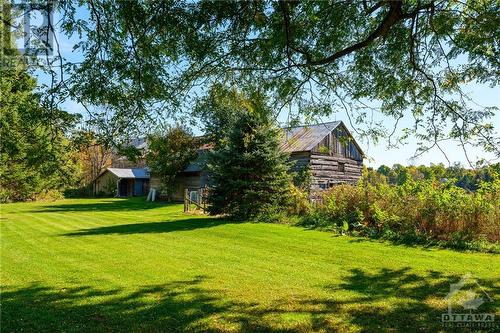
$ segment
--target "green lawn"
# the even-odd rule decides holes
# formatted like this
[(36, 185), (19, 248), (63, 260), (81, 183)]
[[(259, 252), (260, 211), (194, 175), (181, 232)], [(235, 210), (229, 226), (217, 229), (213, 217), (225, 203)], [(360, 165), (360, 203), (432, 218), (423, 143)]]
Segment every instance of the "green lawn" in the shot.
[[(457, 282), (463, 274), (470, 272), (490, 295), (499, 295), (500, 255), (460, 252), (394, 245), (350, 237), (336, 237), (329, 233), (282, 225), (255, 223), (238, 223), (200, 216), (187, 216), (182, 213), (182, 205), (147, 203), (141, 198), (129, 199), (91, 199), (65, 200), (52, 203), (21, 203), (1, 205), (1, 235), (2, 331), (66, 332), (81, 331), (239, 331), (436, 331), (441, 329), (440, 316), (447, 308), (443, 298), (449, 290), (449, 284)], [(483, 304), (482, 310), (498, 313), (498, 301)]]

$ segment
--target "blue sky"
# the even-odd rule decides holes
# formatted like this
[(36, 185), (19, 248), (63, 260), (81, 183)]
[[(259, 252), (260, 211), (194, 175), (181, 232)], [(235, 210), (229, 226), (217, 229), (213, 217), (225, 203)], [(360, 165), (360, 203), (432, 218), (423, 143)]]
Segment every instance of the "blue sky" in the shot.
[[(367, 156), (365, 163), (370, 166), (376, 167), (382, 164), (391, 165), (398, 163), (405, 165), (415, 164), (416, 165), (423, 164), (428, 165), (432, 163), (440, 163), (449, 164), (446, 158), (437, 147), (433, 149), (415, 159), (412, 159), (417, 148), (417, 140), (414, 138), (409, 138), (406, 143), (395, 148), (387, 148), (387, 139), (382, 139), (377, 143), (365, 141), (360, 141), (360, 145), (364, 150)], [(483, 106), (495, 106), (500, 107), (500, 88), (496, 87), (492, 88), (484, 85), (476, 84), (470, 84), (464, 89), (475, 102)], [(467, 166), (467, 160), (462, 148), (457, 142), (447, 141), (441, 144), (441, 148), (445, 151), (450, 163), (459, 162)], [(69, 39), (61, 33), (57, 33), (57, 37), (59, 42), (62, 55), (69, 61), (73, 62), (81, 60), (81, 56), (77, 53), (71, 52), (76, 39)], [(476, 147), (467, 147), (467, 153), (471, 161), (476, 161), (479, 159), (483, 159), (493, 162), (498, 161), (493, 154), (488, 154), (481, 149)], [(68, 111), (85, 115), (86, 112), (83, 106), (74, 101), (66, 101), (62, 106)], [(324, 121), (342, 120), (349, 129), (349, 124), (344, 113), (340, 112), (335, 115), (321, 119)], [(500, 115), (498, 112), (491, 120), (497, 131), (500, 131)], [(48, 82), (48, 77), (40, 72), (36, 72), (39, 83)], [(412, 119), (408, 117), (401, 122), (401, 126), (411, 126)], [(384, 120), (389, 128), (392, 124), (391, 120), (375, 116), (375, 120)], [(199, 133), (199, 129), (194, 129), (195, 133)]]

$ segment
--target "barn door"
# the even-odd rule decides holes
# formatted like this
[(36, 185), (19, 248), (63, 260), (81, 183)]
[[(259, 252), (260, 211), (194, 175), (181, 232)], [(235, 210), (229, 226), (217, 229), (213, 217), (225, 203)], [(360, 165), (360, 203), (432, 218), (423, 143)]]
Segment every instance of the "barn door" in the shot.
[(119, 191), (118, 195), (121, 197), (127, 196), (128, 184), (128, 180), (126, 179), (120, 179), (119, 186)]
[(143, 180), (141, 179), (136, 179), (134, 182), (134, 188), (133, 195), (136, 196), (140, 196), (144, 194), (143, 191)]

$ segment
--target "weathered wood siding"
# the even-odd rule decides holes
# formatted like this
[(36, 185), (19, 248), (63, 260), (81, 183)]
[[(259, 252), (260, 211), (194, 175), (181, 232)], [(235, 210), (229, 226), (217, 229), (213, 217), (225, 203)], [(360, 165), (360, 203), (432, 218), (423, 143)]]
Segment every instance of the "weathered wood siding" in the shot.
[(310, 159), (310, 167), (313, 178), (312, 189), (323, 189), (328, 188), (336, 184), (345, 183), (355, 183), (361, 177), (362, 169), (362, 162), (339, 156), (332, 156), (325, 154), (316, 154), (312, 153)]
[(290, 154), (291, 168), (291, 172), (296, 172), (304, 168), (309, 166), (310, 162), (310, 153), (311, 152), (308, 151), (304, 152), (295, 152)]
[(339, 127), (335, 129), (328, 135), (324, 138), (312, 149), (312, 153), (325, 154), (333, 156), (338, 156), (351, 159), (358, 161), (362, 161), (363, 159), (362, 154), (356, 146), (352, 137), (348, 132), (343, 126), (339, 126)]
[(107, 171), (95, 180), (95, 193), (100, 193), (98, 192), (104, 193), (108, 195), (115, 195), (117, 190), (117, 185), (118, 177), (112, 173), (108, 171)]
[[(323, 154), (311, 152), (298, 152), (290, 154), (290, 158), (292, 165), (291, 172), (295, 172), (305, 167), (309, 167), (312, 175), (312, 190), (325, 189), (337, 184), (346, 183), (356, 183), (361, 176), (362, 172), (362, 161), (358, 161), (351, 158), (342, 157), (337, 155), (333, 156), (328, 153)], [(343, 163), (343, 166), (338, 165)]]

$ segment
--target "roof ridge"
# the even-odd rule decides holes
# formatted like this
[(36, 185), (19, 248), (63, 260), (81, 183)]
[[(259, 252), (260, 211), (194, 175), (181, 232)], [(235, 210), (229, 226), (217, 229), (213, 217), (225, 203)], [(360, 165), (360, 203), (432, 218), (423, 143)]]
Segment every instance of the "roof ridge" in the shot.
[(294, 126), (290, 126), (280, 127), (283, 129), (289, 129), (303, 127), (311, 127), (320, 126), (337, 123), (337, 124), (343, 122), (339, 120), (337, 121), (332, 121), (319, 123), (313, 124), (305, 124)]

